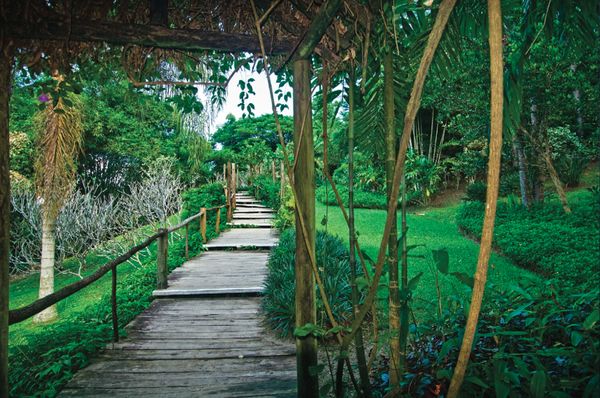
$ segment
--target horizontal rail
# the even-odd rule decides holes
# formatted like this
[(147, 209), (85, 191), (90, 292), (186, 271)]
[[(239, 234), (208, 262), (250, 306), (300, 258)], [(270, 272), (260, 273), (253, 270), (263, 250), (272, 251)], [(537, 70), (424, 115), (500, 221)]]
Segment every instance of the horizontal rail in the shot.
[[(184, 227), (192, 221), (202, 216), (202, 209), (200, 212), (194, 215), (189, 217), (180, 223), (174, 226), (167, 229), (168, 234), (169, 233), (174, 232)], [(224, 205), (220, 206), (210, 208), (206, 208), (205, 211), (211, 211), (227, 207)]]
[(166, 232), (162, 231), (154, 234), (141, 243), (134, 246), (125, 253), (104, 265), (92, 274), (55, 292), (37, 300), (28, 305), (9, 311), (9, 325), (21, 322), (51, 306), (68, 297), (99, 279), (112, 269), (131, 258), (134, 254), (150, 245), (158, 238)]

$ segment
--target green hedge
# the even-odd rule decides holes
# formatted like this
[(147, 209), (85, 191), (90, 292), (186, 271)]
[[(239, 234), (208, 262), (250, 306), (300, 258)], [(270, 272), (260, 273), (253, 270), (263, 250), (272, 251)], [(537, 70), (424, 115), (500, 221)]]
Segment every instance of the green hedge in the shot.
[[(270, 327), (283, 336), (292, 336), (294, 328), (295, 316), (295, 275), (294, 270), (295, 248), (295, 232), (292, 228), (281, 233), (279, 243), (270, 253), (268, 264), (268, 274), (265, 284), (264, 296), (262, 302), (262, 310)], [(317, 231), (316, 244), (317, 262), (322, 270), (321, 275), (336, 320), (343, 322), (350, 318), (352, 307), (350, 297), (351, 293), (350, 280), (349, 254), (341, 239), (328, 234), (322, 231)], [(320, 296), (317, 291), (317, 307), (318, 325), (323, 326), (329, 325)]]
[[(355, 190), (354, 193), (354, 205), (356, 208), (387, 209), (387, 199), (385, 193), (370, 192)], [(319, 186), (316, 191), (316, 198), (320, 203), (336, 206), (338, 205), (335, 195), (332, 188), (325, 185)], [(348, 189), (344, 186), (337, 185), (339, 193), (342, 198), (344, 206), (348, 206)]]
[[(597, 280), (599, 274), (600, 254), (600, 231), (598, 217), (600, 206), (596, 195), (586, 193), (571, 200), (572, 214), (565, 214), (560, 204), (556, 201), (549, 202), (541, 206), (534, 206), (529, 211), (516, 204), (499, 203), (497, 213), (494, 237), (494, 244), (500, 251), (521, 266), (541, 273), (575, 283)], [(457, 223), (462, 232), (479, 239), (481, 235), (484, 204), (479, 202), (464, 202), (457, 212)]]
[[(181, 218), (185, 219), (199, 213), (201, 208), (210, 208), (224, 205), (226, 200), (223, 186), (219, 183), (210, 183), (197, 188), (193, 188), (186, 191), (182, 194), (183, 203), (182, 208)], [(216, 211), (209, 211), (207, 215), (207, 238), (212, 239), (217, 235), (215, 231), (216, 219)], [(221, 212), (221, 230), (225, 226), (226, 218), (226, 211), (224, 207)], [(192, 222), (189, 230), (198, 231), (199, 227), (199, 222)]]

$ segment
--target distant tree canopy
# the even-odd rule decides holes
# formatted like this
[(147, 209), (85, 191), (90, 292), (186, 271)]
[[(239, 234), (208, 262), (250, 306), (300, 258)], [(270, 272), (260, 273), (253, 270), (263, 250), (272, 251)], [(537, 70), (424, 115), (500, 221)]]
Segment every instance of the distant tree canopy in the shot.
[[(246, 143), (253, 141), (262, 141), (274, 151), (279, 144), (274, 116), (270, 114), (266, 114), (258, 117), (237, 119), (232, 115), (227, 115), (227, 121), (216, 131), (212, 137), (212, 145), (219, 144), (236, 152), (242, 151)], [(280, 121), (286, 143), (292, 141), (293, 131), (293, 118), (288, 116), (279, 116)]]

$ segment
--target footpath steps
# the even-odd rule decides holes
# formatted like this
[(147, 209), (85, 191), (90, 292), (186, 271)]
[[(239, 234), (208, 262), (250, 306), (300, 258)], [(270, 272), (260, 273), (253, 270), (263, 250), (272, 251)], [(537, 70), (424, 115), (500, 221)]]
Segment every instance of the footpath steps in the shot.
[(91, 364), (77, 373), (59, 396), (66, 397), (283, 397), (296, 397), (295, 347), (293, 342), (280, 340), (264, 328), (260, 311), (260, 297), (267, 272), (268, 250), (278, 243), (278, 234), (272, 227), (274, 212), (244, 193), (237, 193), (236, 198), (237, 206), (230, 224), (231, 228), (205, 246), (207, 251), (188, 261), (169, 275), (167, 289), (153, 291), (155, 300), (148, 309), (134, 319), (126, 328), (128, 337), (118, 343), (109, 345), (100, 356), (92, 360)]

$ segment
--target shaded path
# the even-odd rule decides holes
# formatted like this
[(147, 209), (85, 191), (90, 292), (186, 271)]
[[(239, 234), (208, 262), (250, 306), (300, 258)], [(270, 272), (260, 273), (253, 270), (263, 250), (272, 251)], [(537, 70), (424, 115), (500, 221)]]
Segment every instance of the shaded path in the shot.
[(244, 227), (231, 229), (206, 245), (209, 250), (170, 273), (168, 289), (153, 292), (156, 299), (151, 306), (127, 326), (128, 337), (117, 344), (112, 344), (87, 367), (78, 372), (62, 392), (60, 396), (175, 397), (283, 397), (296, 396), (295, 348), (293, 343), (279, 340), (263, 327), (259, 311), (260, 299), (254, 296), (261, 294), (267, 270), (268, 249), (277, 243), (277, 234), (270, 226), (273, 211), (258, 204), (250, 197), (240, 192), (237, 197), (238, 206), (232, 224)]

